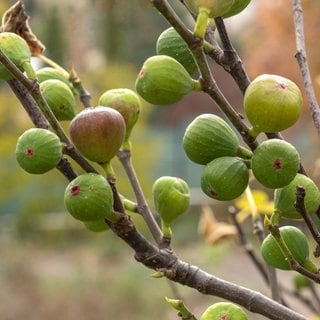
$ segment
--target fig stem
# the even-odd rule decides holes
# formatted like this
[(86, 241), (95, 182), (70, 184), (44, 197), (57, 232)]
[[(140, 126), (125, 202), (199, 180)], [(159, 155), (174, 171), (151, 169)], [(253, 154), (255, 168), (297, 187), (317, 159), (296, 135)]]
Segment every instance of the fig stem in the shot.
[(252, 158), (252, 154), (251, 150), (248, 149), (242, 146), (239, 146), (237, 152), (237, 156), (238, 156), (244, 159), (250, 159)]
[(208, 9), (201, 7), (200, 6), (199, 10), (194, 28), (194, 34), (195, 36), (200, 38), (203, 39), (205, 35), (208, 23), (209, 17), (209, 13)]
[(165, 299), (172, 307), (178, 311), (179, 311), (179, 317), (184, 320), (197, 320), (197, 319), (187, 308), (182, 300), (178, 299), (173, 299), (166, 297), (165, 298)]
[(121, 149), (117, 154), (118, 158), (123, 166), (133, 189), (137, 202), (137, 211), (141, 214), (145, 221), (153, 237), (157, 244), (160, 245), (164, 242), (162, 240), (163, 236), (161, 230), (154, 217), (146, 200), (142, 189), (138, 179), (133, 165), (131, 159), (131, 150), (125, 150)]
[(110, 161), (108, 161), (104, 163), (100, 163), (100, 164), (104, 170), (107, 178), (109, 180), (114, 180), (115, 182), (116, 178), (116, 175), (114, 171)]

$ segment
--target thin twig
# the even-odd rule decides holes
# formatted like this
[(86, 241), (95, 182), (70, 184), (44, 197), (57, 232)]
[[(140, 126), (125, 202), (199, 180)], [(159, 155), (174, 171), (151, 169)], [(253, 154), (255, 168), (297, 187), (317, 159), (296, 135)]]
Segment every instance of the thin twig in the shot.
[(310, 110), (314, 125), (320, 135), (320, 111), (316, 96), (314, 90), (311, 77), (307, 59), (305, 40), (304, 33), (304, 29), (303, 10), (301, 0), (293, 0), (293, 14), (295, 29), (296, 43), (296, 47), (297, 51), (295, 55), (300, 69), (303, 80), (306, 93), (308, 99), (309, 105)]

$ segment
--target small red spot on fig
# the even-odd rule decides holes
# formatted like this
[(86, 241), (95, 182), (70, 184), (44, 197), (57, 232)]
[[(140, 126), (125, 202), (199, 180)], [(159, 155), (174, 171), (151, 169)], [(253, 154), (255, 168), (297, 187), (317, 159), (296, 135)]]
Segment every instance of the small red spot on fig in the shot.
[(280, 160), (278, 159), (273, 162), (273, 167), (277, 170), (283, 169), (282, 168), (282, 164)]
[(145, 74), (144, 70), (141, 70), (139, 74), (139, 77), (142, 78)]
[(229, 318), (230, 317), (226, 314), (224, 314), (220, 316), (220, 320), (228, 320)]
[(28, 156), (32, 156), (34, 154), (34, 150), (33, 149), (29, 147), (29, 149), (28, 147), (25, 151), (25, 154)]
[(213, 189), (209, 189), (208, 191), (212, 196), (216, 196), (217, 194), (217, 192)]
[(80, 192), (80, 187), (79, 185), (75, 185), (71, 187), (70, 190), (71, 195), (74, 196), (78, 195)]
[(287, 88), (286, 84), (282, 83), (279, 83), (278, 88), (283, 90)]

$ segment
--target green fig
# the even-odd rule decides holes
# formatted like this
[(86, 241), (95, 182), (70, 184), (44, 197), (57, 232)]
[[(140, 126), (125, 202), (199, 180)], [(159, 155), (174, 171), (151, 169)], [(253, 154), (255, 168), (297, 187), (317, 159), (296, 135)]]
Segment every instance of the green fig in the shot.
[(113, 89), (108, 90), (101, 95), (98, 102), (99, 106), (106, 106), (115, 109), (120, 112), (124, 119), (126, 127), (126, 132), (124, 140), (127, 144), (130, 137), (133, 128), (138, 120), (141, 108), (140, 100), (137, 94), (132, 90), (124, 88), (119, 88)]
[(54, 133), (48, 130), (40, 128), (31, 128), (24, 132), (19, 138), (17, 142), (15, 151), (16, 159), (19, 164), (23, 169), (29, 173), (36, 174), (42, 174), (54, 168), (59, 162), (62, 156), (62, 152), (63, 148), (62, 144), (58, 136)]
[(247, 117), (252, 126), (251, 132), (252, 136), (256, 136), (262, 132), (269, 132), (267, 133), (278, 132), (287, 129), (297, 122), (302, 111), (302, 95), (298, 86), (290, 80), (281, 76), (268, 74), (263, 74), (253, 80), (245, 91), (244, 100), (244, 110)]
[(70, 136), (72, 141), (76, 147), (82, 154), (85, 157), (89, 160), (102, 164), (109, 163), (119, 150), (124, 140), (125, 134), (125, 122), (122, 115), (115, 109), (108, 107), (99, 106), (94, 108), (87, 108), (76, 115), (70, 123), (69, 130)]
[[(308, 241), (305, 235), (302, 231), (297, 228), (293, 226), (284, 226), (279, 228), (280, 233), (282, 238), (289, 250), (293, 257), (298, 263), (303, 265), (305, 262), (309, 260), (309, 250)], [(260, 249), (262, 256), (266, 263), (275, 268), (283, 270), (291, 270), (291, 266), (279, 245), (277, 241), (272, 234), (269, 234), (263, 241)]]
[(174, 220), (188, 209), (190, 200), (190, 192), (188, 184), (180, 178), (169, 176), (164, 176), (157, 179), (154, 183), (152, 189), (153, 199), (156, 210), (161, 217), (163, 233), (169, 238), (171, 237), (170, 225)]
[(197, 65), (190, 50), (189, 50), (188, 46), (178, 33), (172, 26), (161, 33), (157, 40), (156, 47), (156, 51), (158, 55), (166, 55), (171, 57), (177, 60), (188, 72), (192, 77), (197, 69)]
[(295, 219), (302, 219), (301, 215), (297, 212), (294, 205), (296, 201), (296, 187), (299, 186), (303, 187), (305, 189), (306, 195), (304, 199), (306, 210), (309, 214), (314, 214), (318, 208), (320, 204), (320, 194), (318, 188), (314, 182), (308, 177), (302, 174), (298, 173), (295, 177), (289, 184), (282, 188), (276, 189), (274, 193), (274, 200), (275, 212), (281, 216), (286, 218)]
[(107, 224), (104, 219), (100, 219), (100, 220), (89, 221), (85, 221), (84, 224), (87, 229), (93, 232), (102, 232), (106, 231), (110, 229), (108, 225)]
[(72, 120), (76, 113), (76, 101), (74, 96), (69, 86), (63, 82), (59, 80), (55, 79), (49, 79), (51, 80), (46, 80), (40, 83), (40, 89), (43, 96), (54, 114), (59, 121), (65, 121)]
[(102, 175), (94, 173), (85, 173), (80, 175), (69, 183), (65, 190), (64, 197), (64, 202), (68, 211), (75, 219), (86, 222), (89, 221), (100, 221), (106, 218), (112, 221), (115, 221), (115, 215), (113, 212), (113, 194), (110, 186), (106, 179)]
[(157, 55), (149, 58), (145, 61), (140, 71), (135, 84), (138, 94), (149, 103), (157, 105), (164, 105), (174, 103), (180, 100), (189, 93), (194, 90), (200, 90), (198, 81), (191, 78), (191, 77), (184, 67), (175, 59), (166, 55)]
[(224, 156), (240, 156), (249, 157), (251, 156), (251, 152), (240, 146), (238, 137), (229, 125), (221, 118), (213, 114), (202, 114), (194, 119), (188, 126), (185, 131), (183, 138), (183, 147), (186, 154), (191, 161), (200, 164), (206, 164), (216, 158)]
[(234, 2), (232, 6), (221, 16), (224, 18), (228, 18), (238, 14), (244, 10), (249, 4), (252, 1), (250, 0), (234, 0)]
[(204, 168), (201, 175), (201, 188), (204, 193), (208, 196), (214, 199), (224, 201), (232, 200), (236, 198), (242, 194), (245, 190), (248, 184), (249, 180), (249, 171), (244, 161), (238, 158), (234, 157), (228, 157), (226, 156), (217, 158), (208, 163)]
[(218, 302), (208, 307), (202, 315), (200, 319), (201, 320), (248, 320), (247, 316), (243, 310), (238, 306), (230, 302)]
[(59, 80), (63, 82), (69, 86), (70, 84), (68, 78), (59, 70), (55, 68), (51, 67), (42, 67), (36, 71), (38, 82), (40, 83), (47, 80), (53, 80), (51, 79)]
[(204, 38), (209, 19), (218, 17), (222, 16), (228, 12), (233, 4), (235, 0), (185, 0), (186, 5), (193, 14), (197, 15), (196, 23), (194, 29), (194, 34), (200, 38)]
[(256, 179), (265, 187), (275, 189), (283, 187), (289, 184), (295, 177), (298, 172), (300, 165), (300, 157), (298, 152), (294, 146), (283, 140), (275, 139), (271, 139), (261, 143), (253, 152), (251, 167), (253, 173)]
[[(35, 79), (36, 75), (30, 63), (31, 53), (28, 45), (26, 41), (21, 37), (15, 33), (9, 32), (0, 32), (0, 48), (3, 52), (22, 72), (26, 71), (28, 77)], [(9, 80), (14, 78), (13, 76), (1, 62), (0, 64), (0, 79)]]
[(310, 287), (311, 282), (310, 281), (307, 277), (299, 273), (295, 273), (293, 280), (294, 287), (296, 291), (298, 291), (302, 289)]

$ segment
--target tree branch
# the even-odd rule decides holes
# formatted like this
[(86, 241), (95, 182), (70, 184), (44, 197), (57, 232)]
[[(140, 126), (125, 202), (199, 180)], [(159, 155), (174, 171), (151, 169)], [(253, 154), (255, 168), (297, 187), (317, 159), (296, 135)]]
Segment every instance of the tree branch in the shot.
[(295, 56), (299, 65), (305, 88), (311, 114), (314, 125), (320, 135), (320, 111), (316, 96), (314, 90), (307, 60), (306, 48), (305, 43), (304, 31), (303, 10), (301, 0), (293, 0), (293, 15), (295, 28), (296, 44), (297, 51)]

